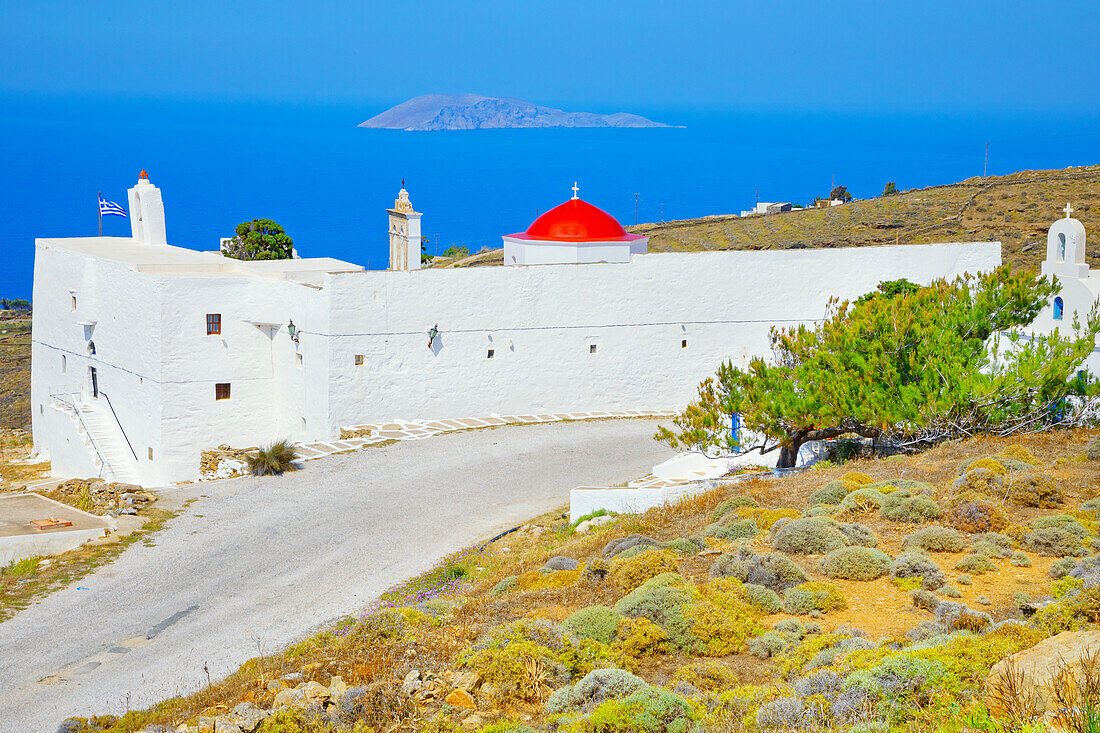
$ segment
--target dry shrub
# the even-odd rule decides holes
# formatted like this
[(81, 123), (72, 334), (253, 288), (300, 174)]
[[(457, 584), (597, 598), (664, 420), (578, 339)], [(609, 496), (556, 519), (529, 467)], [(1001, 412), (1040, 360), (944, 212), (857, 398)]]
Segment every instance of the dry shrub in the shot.
[(1011, 444), (1002, 451), (1003, 455), (1028, 464), (1035, 465), (1041, 465), (1041, 462), (1025, 447), (1019, 444)]
[(752, 520), (760, 530), (769, 530), (779, 519), (784, 518), (793, 519), (801, 516), (801, 512), (793, 509), (782, 508), (776, 509), (769, 509), (756, 507), (742, 506), (736, 510), (737, 516), (747, 519)]
[(986, 501), (972, 499), (960, 501), (952, 507), (945, 518), (948, 525), (966, 533), (975, 534), (1000, 531), (1008, 526), (1008, 518), (1001, 509)]
[(992, 708), (1001, 713), (1011, 721), (1013, 730), (1019, 729), (1030, 723), (1038, 716), (1039, 702), (1033, 686), (1029, 684), (1023, 671), (1018, 667), (1013, 659), (1009, 658), (1005, 663), (1004, 669), (997, 679), (990, 681), (988, 692)]
[(1009, 499), (1015, 504), (1022, 506), (1045, 508), (1055, 508), (1063, 502), (1062, 494), (1051, 477), (1039, 472), (1029, 472), (1016, 475), (1010, 481), (1008, 492)]
[(1064, 658), (1060, 658), (1052, 687), (1052, 693), (1058, 708), (1058, 716), (1063, 726), (1081, 733), (1092, 733), (1100, 727), (1100, 651), (1086, 648), (1076, 664), (1070, 664)]
[(612, 645), (614, 649), (636, 659), (667, 652), (669, 647), (667, 632), (660, 626), (648, 618), (644, 617), (633, 618), (625, 617), (620, 620), (615, 639)]

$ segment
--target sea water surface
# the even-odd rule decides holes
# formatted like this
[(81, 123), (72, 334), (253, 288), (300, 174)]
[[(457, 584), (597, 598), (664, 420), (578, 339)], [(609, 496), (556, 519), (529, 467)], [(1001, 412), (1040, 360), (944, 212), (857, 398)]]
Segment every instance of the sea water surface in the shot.
[[(740, 212), (758, 200), (807, 202), (842, 183), (857, 197), (877, 196), (887, 181), (909, 188), (953, 182), (982, 174), (989, 141), (989, 174), (1100, 162), (1100, 117), (1029, 113), (971, 116), (935, 113), (850, 115), (773, 111), (630, 110), (680, 127), (661, 129), (527, 129), (412, 133), (355, 127), (381, 109), (376, 106), (0, 96), (0, 250), (3, 254), (0, 297), (30, 297), (35, 237), (91, 236), (97, 232), (97, 192), (126, 206), (126, 192), (143, 168), (163, 193), (169, 243), (209, 251), (242, 220), (270, 217), (286, 227), (302, 257), (329, 256), (380, 269), (387, 265), (387, 209), (404, 180), (433, 254), (459, 243), (472, 251), (501, 245), (501, 235), (525, 229), (537, 214), (566, 200), (577, 180), (581, 197), (615, 215), (625, 224)], [(128, 236), (128, 220), (106, 217), (103, 234)]]

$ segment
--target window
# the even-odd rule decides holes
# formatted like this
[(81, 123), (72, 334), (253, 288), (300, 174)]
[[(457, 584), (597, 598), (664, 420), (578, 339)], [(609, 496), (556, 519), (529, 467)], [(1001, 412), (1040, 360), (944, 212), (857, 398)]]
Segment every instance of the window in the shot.
[(67, 372), (67, 357), (63, 354), (61, 357), (61, 373), (64, 374)]
[(152, 447), (148, 447), (147, 452), (148, 450), (148, 460), (151, 461), (153, 460), (153, 449)]
[(77, 298), (75, 294), (71, 294), (71, 312), (76, 312), (77, 308)]
[(226, 400), (230, 399), (230, 383), (217, 383), (215, 386), (215, 400)]
[(354, 357), (354, 362), (355, 366), (364, 366), (364, 355), (356, 354)]
[(495, 354), (495, 350), (493, 349), (488, 349), (487, 352), (487, 358), (490, 359), (494, 358)]
[(593, 354), (597, 353), (597, 345), (595, 344), (590, 344), (589, 347), (589, 354)]
[(296, 353), (296, 365), (298, 369), (302, 369), (304, 364), (303, 354), (299, 353)]
[(687, 347), (687, 340), (685, 339), (684, 338), (681, 342), (681, 347), (682, 349), (686, 349)]
[(1053, 308), (1053, 320), (1063, 320), (1063, 301), (1061, 297), (1056, 297), (1054, 301)]
[(1058, 247), (1058, 261), (1064, 261), (1066, 252), (1066, 238), (1065, 233), (1059, 233), (1058, 238), (1059, 242)]
[(206, 314), (206, 331), (207, 335), (220, 334), (221, 332), (221, 314)]

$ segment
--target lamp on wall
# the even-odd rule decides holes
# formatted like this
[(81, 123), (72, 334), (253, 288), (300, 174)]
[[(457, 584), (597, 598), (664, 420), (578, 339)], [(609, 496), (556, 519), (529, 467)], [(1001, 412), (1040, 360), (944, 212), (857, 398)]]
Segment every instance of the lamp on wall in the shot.
[(299, 341), (299, 330), (295, 325), (292, 319), (291, 319), (288, 325), (288, 332), (293, 342), (298, 343)]
[(429, 330), (427, 335), (429, 336), (428, 348), (431, 349), (433, 345), (434, 341), (439, 335), (438, 324), (436, 324)]

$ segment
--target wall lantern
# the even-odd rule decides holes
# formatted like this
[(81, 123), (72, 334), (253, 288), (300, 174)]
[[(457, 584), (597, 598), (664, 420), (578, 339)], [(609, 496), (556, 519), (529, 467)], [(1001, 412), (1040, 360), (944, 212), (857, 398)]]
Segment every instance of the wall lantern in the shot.
[(434, 340), (439, 336), (438, 323), (429, 330), (427, 334), (429, 337), (428, 348), (431, 349), (434, 343)]
[(298, 343), (299, 339), (300, 332), (291, 319), (288, 325), (288, 332), (293, 342)]

